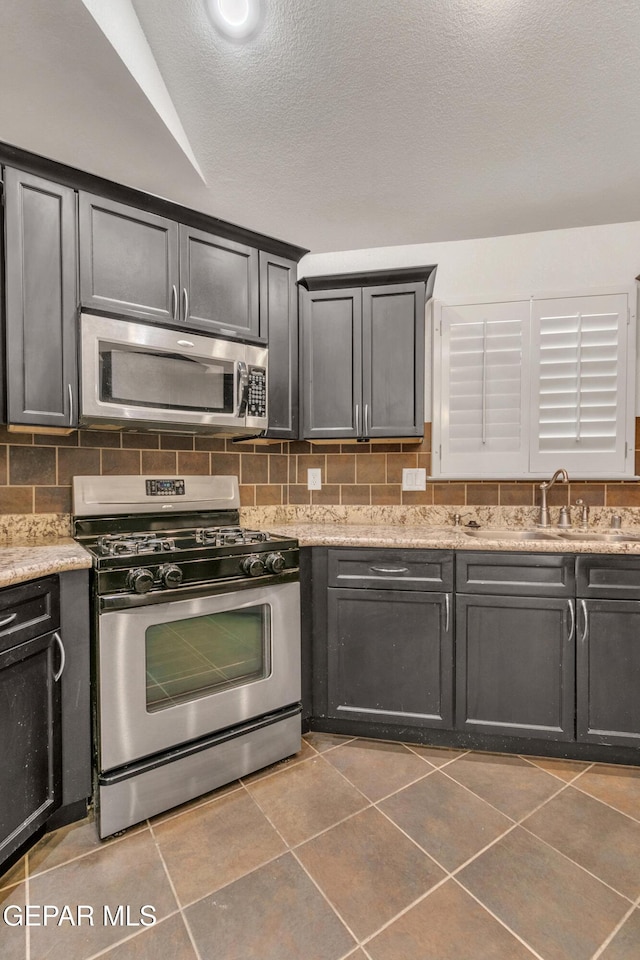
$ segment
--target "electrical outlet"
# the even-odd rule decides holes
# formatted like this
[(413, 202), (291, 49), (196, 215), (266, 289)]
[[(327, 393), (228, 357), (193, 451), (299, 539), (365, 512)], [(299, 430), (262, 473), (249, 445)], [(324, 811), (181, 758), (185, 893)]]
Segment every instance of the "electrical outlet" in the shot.
[(307, 485), (309, 490), (321, 490), (322, 486), (321, 472), (321, 468), (311, 468), (307, 470), (308, 478)]
[(426, 469), (422, 468), (411, 469), (407, 468), (403, 468), (402, 475), (402, 490), (407, 491), (422, 491), (426, 490)]

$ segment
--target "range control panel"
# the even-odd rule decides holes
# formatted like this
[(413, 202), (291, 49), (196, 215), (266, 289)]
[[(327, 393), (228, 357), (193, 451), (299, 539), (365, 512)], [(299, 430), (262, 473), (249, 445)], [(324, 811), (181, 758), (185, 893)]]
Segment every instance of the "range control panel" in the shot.
[(247, 411), (248, 416), (266, 418), (266, 371), (264, 367), (249, 366), (249, 373)]
[(146, 492), (147, 496), (185, 496), (185, 483), (184, 479), (146, 479)]

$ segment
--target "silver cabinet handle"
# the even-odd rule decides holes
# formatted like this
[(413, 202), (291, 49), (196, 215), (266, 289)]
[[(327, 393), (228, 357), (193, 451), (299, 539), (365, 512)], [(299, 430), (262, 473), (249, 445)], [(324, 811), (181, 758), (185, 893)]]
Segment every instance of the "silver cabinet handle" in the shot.
[(574, 603), (572, 599), (567, 600), (570, 616), (570, 628), (569, 628), (567, 640), (571, 641), (574, 633), (575, 625), (575, 618)]
[(74, 421), (73, 412), (73, 392), (71, 383), (68, 383), (69, 410), (69, 423), (71, 427)]
[(60, 666), (58, 672), (54, 674), (54, 681), (58, 683), (63, 673), (66, 662), (66, 655), (64, 646), (61, 638), (58, 632), (55, 632), (54, 638), (58, 645), (60, 653)]
[(584, 624), (582, 634), (579, 641), (583, 644), (586, 640), (588, 632), (588, 612), (585, 599), (581, 599), (580, 603), (582, 611)]
[(183, 321), (187, 321), (189, 314), (189, 301), (187, 289), (185, 286), (183, 289), (183, 318), (182, 316)]
[(359, 412), (360, 414), (359, 404), (355, 403), (355, 427), (356, 435), (359, 436), (360, 434), (360, 419)]
[(17, 613), (13, 613), (0, 621), (0, 629), (8, 625), (14, 621), (17, 617)]
[(400, 574), (409, 572), (408, 568), (404, 567), (390, 568), (386, 568), (374, 566), (370, 566), (369, 568), (372, 572), (388, 574)]
[(447, 633), (449, 632), (450, 620), (450, 594), (446, 593), (445, 596), (445, 623), (444, 632)]
[(195, 346), (194, 342), (188, 340), (180, 339), (177, 342), (178, 345), (184, 347), (189, 348), (191, 348), (196, 347)]
[(172, 285), (171, 306), (172, 317), (174, 321), (177, 319), (178, 301), (178, 297), (176, 284)]
[(367, 437), (369, 433), (369, 422), (368, 424), (369, 418), (368, 413), (369, 405), (365, 403), (364, 408), (364, 436)]

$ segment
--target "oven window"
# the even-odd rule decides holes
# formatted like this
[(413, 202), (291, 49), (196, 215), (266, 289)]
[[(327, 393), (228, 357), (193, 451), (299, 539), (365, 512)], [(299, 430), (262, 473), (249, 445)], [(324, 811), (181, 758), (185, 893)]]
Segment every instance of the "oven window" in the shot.
[(265, 678), (270, 674), (271, 624), (270, 607), (267, 603), (249, 607), (153, 625), (146, 630), (146, 695), (147, 711), (153, 712), (220, 691)]

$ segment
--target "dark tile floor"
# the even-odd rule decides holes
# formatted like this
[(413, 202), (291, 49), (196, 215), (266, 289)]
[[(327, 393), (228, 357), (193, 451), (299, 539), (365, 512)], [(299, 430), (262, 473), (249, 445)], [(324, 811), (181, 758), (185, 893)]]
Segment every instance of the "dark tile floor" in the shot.
[[(640, 960), (640, 768), (483, 754), (309, 733), (299, 755), (133, 829), (106, 843), (99, 843), (93, 823), (84, 822), (45, 836), (27, 856), (0, 880), (0, 958), (8, 960), (314, 960)], [(42, 905), (61, 910), (61, 923), (42, 924)], [(30, 925), (11, 926), (27, 902), (33, 911)], [(142, 925), (152, 914), (151, 907), (158, 923)]]

